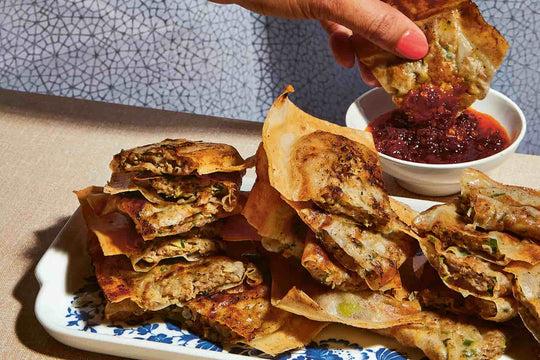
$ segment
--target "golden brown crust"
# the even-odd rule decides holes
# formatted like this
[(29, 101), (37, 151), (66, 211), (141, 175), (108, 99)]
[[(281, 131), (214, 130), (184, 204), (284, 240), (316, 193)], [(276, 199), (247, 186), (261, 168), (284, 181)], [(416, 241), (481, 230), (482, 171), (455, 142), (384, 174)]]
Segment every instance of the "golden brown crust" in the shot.
[(436, 310), (443, 312), (448, 312), (453, 314), (478, 316), (486, 320), (497, 322), (505, 322), (517, 317), (517, 303), (512, 297), (494, 298), (479, 298), (472, 296), (464, 297), (459, 293), (448, 288), (442, 283), (432, 284), (427, 288), (420, 291), (417, 296), (421, 304), (423, 309)]
[(201, 294), (212, 293), (236, 286), (242, 283), (247, 274), (248, 268), (241, 262), (222, 256), (212, 256), (197, 262), (176, 262), (156, 267), (145, 273), (134, 272), (128, 259), (122, 256), (104, 256), (98, 242), (93, 234), (89, 231), (88, 242), (88, 250), (93, 263), (97, 280), (108, 301), (117, 303), (125, 299), (129, 299), (143, 309), (153, 311), (162, 309), (170, 305), (178, 305), (190, 300)]
[(307, 238), (301, 260), (302, 266), (310, 273), (313, 278), (322, 284), (334, 289), (346, 291), (359, 291), (368, 289), (367, 284), (359, 275), (344, 268), (327, 254), (325, 250), (318, 244), (312, 232), (311, 231)]
[(479, 171), (472, 169), (465, 169), (461, 178), (461, 201), (462, 205), (472, 218), (474, 225), (486, 230), (507, 231), (540, 242), (540, 191), (523, 187), (504, 185), (491, 179)]
[(258, 285), (253, 287), (241, 285), (212, 295), (204, 296), (187, 302), (181, 307), (171, 306), (159, 311), (146, 311), (133, 302), (127, 299), (117, 303), (107, 302), (105, 309), (106, 319), (113, 321), (144, 321), (156, 316), (179, 322), (185, 328), (208, 340), (227, 344), (244, 343), (267, 354), (276, 355), (285, 351), (301, 347), (309, 343), (327, 324), (322, 322), (316, 322), (278, 309), (270, 305), (270, 292), (267, 285)]
[(525, 325), (538, 342), (540, 343), (540, 264), (532, 266), (522, 263), (514, 263), (505, 269), (515, 275), (513, 291), (514, 296), (519, 303), (518, 311)]
[(507, 231), (514, 233), (520, 236), (531, 238), (538, 242), (540, 241), (540, 210), (531, 206), (521, 206), (507, 205), (491, 197), (478, 194), (472, 197), (470, 204), (474, 225), (480, 228), (488, 230)]
[(314, 201), (317, 205), (331, 213), (345, 215), (366, 226), (384, 226), (390, 219), (390, 207), (383, 180), (378, 155), (367, 147), (349, 139), (344, 136), (322, 131), (316, 131), (299, 138), (294, 144), (291, 151), (291, 170), (295, 175), (298, 188), (298, 199)]
[(243, 208), (242, 213), (246, 219), (257, 231), (263, 238), (262, 243), (266, 250), (273, 252), (278, 252), (287, 257), (291, 256), (299, 258), (302, 254), (307, 227), (300, 219), (296, 213), (286, 202), (282, 200), (278, 191), (273, 188), (270, 184), (268, 176), (268, 162), (262, 143), (258, 149), (256, 157), (256, 165), (257, 179), (249, 195), (247, 202)]
[(488, 262), (468, 253), (464, 250), (458, 247), (451, 247), (443, 249), (441, 241), (432, 235), (429, 235), (425, 238), (420, 238), (420, 245), (422, 250), (429, 262), (437, 271), (444, 283), (450, 288), (466, 296), (473, 294), (474, 296), (488, 298), (510, 296), (512, 280), (510, 275), (502, 271), (503, 267)]
[(145, 242), (143, 247), (140, 252), (128, 256), (132, 264), (134, 270), (140, 272), (146, 272), (159, 265), (160, 262), (167, 259), (181, 258), (191, 262), (200, 260), (202, 257), (214, 255), (220, 252), (222, 246), (220, 241), (215, 239), (199, 237), (191, 231), (190, 232), (179, 236), (175, 236), (162, 238), (149, 242)]
[[(185, 305), (211, 321), (216, 321), (228, 327), (233, 331), (249, 341), (253, 339), (257, 333), (265, 330), (262, 326), (268, 327), (271, 324), (265, 323), (265, 317), (273, 310), (268, 300), (270, 295), (269, 287), (265, 285), (260, 285), (254, 288), (243, 287), (242, 289), (234, 289), (199, 298), (191, 301)], [(281, 317), (286, 316), (286, 313), (280, 313)], [(279, 322), (280, 318), (275, 319)]]
[(380, 233), (362, 227), (343, 216), (325, 213), (308, 202), (288, 202), (297, 212), (305, 223), (310, 227), (326, 250), (345, 268), (356, 273), (367, 282), (368, 286), (373, 290), (399, 289), (401, 285), (398, 269), (405, 261), (407, 257), (412, 255), (416, 247), (416, 242), (409, 234), (405, 225), (395, 218)]
[(464, 109), (471, 105), (475, 100), (484, 98), (487, 94), (491, 80), (496, 70), (500, 65), (509, 47), (508, 43), (496, 29), (485, 22), (475, 4), (468, 0), (459, 1), (423, 0), (418, 2), (410, 0), (390, 0), (390, 4), (405, 12), (425, 33), (429, 46), (429, 52), (423, 59), (414, 61), (402, 59), (379, 48), (368, 41), (360, 38), (356, 47), (358, 59), (368, 67), (386, 90), (394, 96), (394, 100), (399, 106), (403, 101), (404, 97), (412, 91), (420, 89), (422, 85), (434, 86), (458, 100), (459, 109)]
[(281, 309), (318, 321), (327, 321), (341, 323), (357, 327), (370, 329), (383, 328), (399, 324), (411, 323), (417, 321), (416, 316), (420, 311), (420, 306), (417, 300), (407, 301), (402, 301), (390, 296), (371, 291), (345, 291), (331, 290), (315, 282), (308, 273), (297, 264), (277, 256), (272, 256), (270, 261), (272, 276), (272, 304)]
[[(390, 198), (390, 204), (392, 209), (398, 218), (400, 220), (409, 227), (411, 227), (415, 218), (419, 213), (413, 209), (409, 206), (398, 201), (393, 198)], [(410, 235), (414, 236), (413, 234)]]
[(117, 212), (101, 213), (105, 210), (110, 195), (102, 193), (102, 188), (96, 187), (89, 187), (80, 191), (76, 191), (88, 229), (94, 233), (97, 238), (105, 256), (124, 255), (128, 257), (132, 264), (134, 270), (143, 272), (148, 271), (158, 265), (161, 260), (172, 258), (181, 257), (189, 261), (199, 260), (203, 256), (208, 256), (216, 253), (222, 248), (218, 240), (221, 223), (213, 223), (200, 228), (195, 228), (185, 233), (179, 235), (159, 238), (152, 241), (145, 241), (137, 232), (133, 223), (129, 217), (124, 214)]
[(475, 230), (468, 218), (458, 215), (456, 204), (446, 204), (433, 207), (425, 211), (416, 218), (414, 222), (415, 226), (419, 233), (425, 236), (429, 233), (431, 233), (441, 240), (444, 249), (454, 245), (465, 249), (478, 255), (484, 259), (499, 265), (506, 265), (512, 261), (522, 261), (531, 264), (535, 264), (540, 263), (540, 246), (530, 241), (517, 238), (508, 234), (496, 231), (487, 232)]
[(141, 236), (137, 233), (130, 219), (124, 214), (116, 212), (103, 213), (107, 205), (110, 195), (104, 194), (102, 187), (91, 186), (75, 192), (78, 198), (85, 221), (89, 230), (95, 233), (105, 256), (118, 255), (122, 254), (129, 255), (140, 252), (144, 245), (144, 241)]
[(160, 205), (154, 204), (142, 198), (132, 196), (120, 195), (113, 195), (110, 200), (112, 208), (128, 215), (135, 224), (137, 230), (144, 240), (151, 240), (157, 237), (175, 235), (184, 233), (194, 228), (204, 226), (217, 220), (238, 213), (241, 209), (239, 205), (231, 212), (226, 212), (221, 204), (207, 203), (199, 205), (193, 204), (174, 204)]
[(165, 205), (170, 204), (192, 204), (201, 205), (207, 203), (213, 203), (221, 205), (227, 211), (232, 211), (237, 205), (243, 173), (239, 172), (225, 173), (218, 173), (209, 175), (173, 176), (163, 175), (159, 176), (141, 172), (118, 172), (112, 174), (111, 179), (104, 188), (104, 193), (115, 194), (130, 192), (139, 192), (149, 201), (155, 204)]
[(508, 340), (506, 334), (494, 326), (484, 322), (474, 321), (467, 318), (437, 314), (433, 312), (422, 312), (423, 317), (421, 323), (404, 325), (374, 331), (378, 333), (395, 338), (398, 342), (406, 346), (412, 346), (420, 348), (430, 360), (467, 359), (474, 359), (481, 360), (496, 359), (504, 353)]
[(225, 172), (240, 171), (250, 167), (250, 164), (244, 161), (235, 148), (229, 145), (182, 139), (166, 139), (160, 142), (122, 151), (115, 155), (110, 165), (112, 172), (130, 171), (149, 171), (157, 175), (167, 174), (172, 175), (189, 175), (197, 173), (201, 175), (219, 172)]
[(482, 195), (491, 197), (508, 205), (521, 205), (534, 207), (540, 209), (540, 190), (533, 189), (519, 186), (509, 185), (503, 184), (492, 179), (480, 171), (472, 168), (468, 168), (463, 171), (460, 179), (461, 187), (461, 199), (465, 204), (477, 195)]
[(377, 226), (386, 224), (389, 220), (391, 211), (388, 198), (383, 184), (379, 161), (370, 132), (341, 127), (316, 118), (302, 111), (288, 100), (288, 94), (293, 88), (287, 88), (285, 92), (277, 99), (268, 114), (263, 127), (263, 144), (268, 160), (268, 172), (270, 183), (281, 195), (284, 199), (291, 201), (313, 201), (331, 212), (345, 215), (367, 226)]
[(322, 322), (316, 322), (281, 310), (272, 306), (270, 302), (270, 290), (268, 285), (260, 285), (252, 287), (242, 285), (235, 288), (211, 295), (198, 298), (189, 302), (184, 306), (191, 311), (190, 319), (195, 317), (194, 322), (201, 322), (217, 329), (222, 335), (229, 334), (228, 338), (222, 339), (228, 342), (242, 342), (271, 355), (276, 355), (285, 351), (306, 345), (327, 324)]

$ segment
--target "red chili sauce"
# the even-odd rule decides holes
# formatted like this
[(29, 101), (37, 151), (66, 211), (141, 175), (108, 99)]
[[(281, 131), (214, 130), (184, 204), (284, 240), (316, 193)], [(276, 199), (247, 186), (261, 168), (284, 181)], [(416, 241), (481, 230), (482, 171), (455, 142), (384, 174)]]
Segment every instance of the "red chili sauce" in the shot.
[(366, 130), (372, 132), (377, 150), (382, 153), (398, 159), (422, 163), (439, 164), (448, 164), (465, 162), (484, 158), (501, 151), (510, 145), (510, 139), (505, 129), (492, 117), (468, 108), (457, 116), (457, 102), (454, 97), (444, 96), (439, 92), (430, 88), (424, 88), (405, 99), (401, 110), (396, 110), (383, 114), (371, 123)]

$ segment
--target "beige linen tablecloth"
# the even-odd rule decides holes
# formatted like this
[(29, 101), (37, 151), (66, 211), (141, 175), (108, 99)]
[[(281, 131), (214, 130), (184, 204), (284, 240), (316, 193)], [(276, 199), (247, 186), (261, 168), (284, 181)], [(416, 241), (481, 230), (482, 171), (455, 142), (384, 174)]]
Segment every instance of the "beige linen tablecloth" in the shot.
[[(107, 181), (110, 173), (108, 167), (111, 156), (121, 149), (171, 138), (183, 137), (193, 139), (228, 143), (235, 146), (244, 157), (254, 154), (260, 140), (261, 124), (227, 119), (130, 107), (0, 90), (0, 164), (1, 182), (0, 205), (0, 272), (0, 326), (1, 332), (0, 359), (26, 359), (49, 358), (74, 359), (107, 359), (111, 357), (81, 351), (61, 344), (48, 335), (35, 318), (33, 308), (39, 286), (33, 273), (36, 264), (79, 204), (71, 191), (91, 184), (102, 185)], [(540, 156), (516, 155), (500, 169), (496, 179), (508, 183), (540, 188)], [(398, 187), (389, 177), (385, 179), (391, 195), (418, 197)]]

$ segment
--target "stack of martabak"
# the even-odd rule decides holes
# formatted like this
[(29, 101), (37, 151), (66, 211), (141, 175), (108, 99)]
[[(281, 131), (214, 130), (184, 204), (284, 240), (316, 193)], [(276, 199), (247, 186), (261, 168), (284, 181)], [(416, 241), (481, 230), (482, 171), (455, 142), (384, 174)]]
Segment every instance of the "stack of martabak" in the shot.
[(269, 252), (272, 276), (272, 304), (281, 309), (319, 321), (337, 322), (374, 331), (395, 338), (405, 345), (418, 347), (431, 359), (492, 359), (504, 354), (508, 335), (494, 324), (467, 315), (449, 313), (440, 309), (424, 308), (416, 295), (423, 289), (429, 269), (423, 272), (414, 262), (424, 257), (415, 254), (422, 239), (409, 227), (417, 214), (410, 208), (389, 198), (384, 188), (379, 160), (369, 133), (340, 127), (315, 118), (298, 109), (288, 98), (291, 87), (275, 101), (266, 119), (263, 130), (263, 141), (256, 155), (257, 179), (242, 213), (262, 238), (262, 246)]
[(243, 174), (249, 165), (232, 146), (180, 140), (172, 140), (120, 152), (111, 162), (112, 178), (105, 188), (92, 187), (76, 192), (89, 230), (88, 247), (98, 281), (107, 301), (104, 318), (111, 321), (144, 320), (156, 315), (179, 321), (183, 326), (212, 341), (223, 343), (244, 343), (271, 355), (308, 344), (328, 323), (334, 322), (371, 330), (396, 339), (402, 344), (420, 348), (430, 360), (459, 359), (494, 359), (505, 353), (509, 331), (524, 328), (517, 321), (508, 321), (520, 314), (526, 325), (538, 339), (540, 287), (538, 281), (540, 192), (501, 185), (472, 169), (464, 173), (462, 196), (454, 203), (435, 207), (420, 214), (387, 196), (378, 157), (370, 133), (337, 126), (306, 114), (288, 100), (291, 86), (273, 104), (263, 127), (263, 140), (255, 157), (257, 179), (247, 198), (239, 191)]
[(324, 323), (315, 322), (273, 307), (270, 303), (270, 288), (259, 269), (244, 256), (253, 243), (224, 241), (222, 234), (224, 224), (241, 211), (241, 183), (245, 170), (249, 165), (231, 145), (167, 139), (159, 143), (122, 151), (115, 156), (110, 166), (113, 172), (110, 182), (104, 188), (92, 187), (76, 192), (89, 230), (88, 247), (97, 279), (107, 301), (104, 317), (110, 321), (147, 319), (157, 313), (179, 321), (186, 327), (211, 340), (226, 343), (246, 343), (266, 353), (274, 354), (305, 345), (324, 327)]
[(500, 184), (477, 170), (466, 169), (461, 178), (461, 195), (455, 202), (434, 207), (424, 212), (415, 219), (414, 224), (419, 233), (424, 236), (420, 241), (423, 252), (444, 283), (421, 291), (420, 298), (424, 306), (468, 314), (476, 314), (487, 320), (504, 322), (520, 315), (524, 323), (536, 339), (540, 340), (540, 192), (536, 190)]

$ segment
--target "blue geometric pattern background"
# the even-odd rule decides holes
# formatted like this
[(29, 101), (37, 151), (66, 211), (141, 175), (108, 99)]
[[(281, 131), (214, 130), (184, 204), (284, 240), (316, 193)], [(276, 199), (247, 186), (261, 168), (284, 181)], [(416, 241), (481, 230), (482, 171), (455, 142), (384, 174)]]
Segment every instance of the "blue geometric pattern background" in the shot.
[[(300, 107), (317, 116), (343, 124), (346, 109), (355, 98), (369, 88), (361, 82), (357, 69), (343, 69), (334, 62), (325, 35), (316, 21), (294, 21), (260, 16), (235, 6), (222, 6), (199, 0), (0, 0), (0, 88), (132, 105), (257, 121), (262, 121), (272, 102), (287, 83), (293, 84), (297, 90), (294, 100)], [(529, 126), (527, 136), (518, 151), (540, 155), (540, 27), (540, 0), (476, 0), (486, 20), (495, 25), (511, 44), (509, 54), (495, 77), (492, 87), (503, 92), (518, 103), (525, 113)]]

